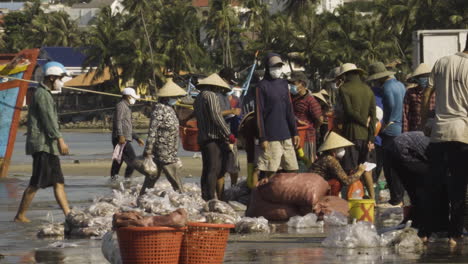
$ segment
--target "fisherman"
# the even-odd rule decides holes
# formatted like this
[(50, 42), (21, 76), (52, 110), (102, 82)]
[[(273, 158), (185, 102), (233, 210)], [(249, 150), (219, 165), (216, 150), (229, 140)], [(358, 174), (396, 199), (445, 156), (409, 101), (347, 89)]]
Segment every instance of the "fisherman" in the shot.
[[(430, 173), (425, 181), (424, 220), (418, 234), (425, 242), (434, 230), (432, 214), (442, 214), (450, 219), (448, 233), (450, 246), (455, 246), (458, 240), (463, 239), (463, 231), (466, 191), (467, 180), (466, 175), (468, 168), (468, 119), (467, 115), (468, 103), (468, 35), (464, 51), (439, 59), (433, 67), (428, 87), (424, 93), (423, 108), (423, 125), (429, 108), (429, 100), (434, 92), (436, 95), (435, 120), (432, 128), (431, 139), (428, 152), (430, 167)], [(444, 207), (439, 199), (443, 190), (440, 181), (448, 181), (448, 191), (449, 195), (450, 211), (449, 215), (435, 209)]]
[(112, 143), (115, 149), (118, 143), (120, 148), (123, 148), (121, 158), (120, 160), (116, 159), (113, 159), (110, 175), (112, 180), (116, 180), (122, 164), (124, 160), (127, 165), (125, 172), (125, 179), (128, 179), (132, 176), (134, 169), (131, 165), (136, 156), (131, 142), (135, 139), (140, 146), (144, 146), (144, 141), (137, 136), (137, 134), (133, 133), (132, 116), (132, 112), (129, 106), (134, 104), (139, 97), (133, 88), (126, 88), (122, 90), (122, 99), (116, 106), (113, 119), (112, 139)]
[(33, 159), (33, 163), (32, 176), (30, 180), (29, 185), (24, 192), (18, 211), (14, 219), (17, 222), (31, 222), (25, 215), (38, 189), (53, 186), (56, 200), (66, 217), (70, 211), (64, 187), (64, 179), (58, 155), (67, 155), (69, 152), (69, 147), (65, 142), (59, 128), (56, 106), (51, 93), (52, 90), (61, 90), (64, 83), (62, 80), (67, 74), (64, 66), (60, 63), (51, 61), (47, 63), (43, 66), (44, 78), (37, 88), (33, 95), (29, 106), (27, 126), (26, 151), (26, 155), (32, 155)]
[(390, 191), (390, 201), (387, 203), (377, 205), (380, 207), (401, 207), (403, 204), (404, 189), (400, 180), (392, 171), (391, 156), (385, 149), (387, 144), (391, 144), (394, 138), (402, 133), (403, 99), (406, 91), (404, 85), (394, 77), (395, 72), (388, 71), (382, 62), (377, 62), (369, 65), (369, 76), (367, 79), (368, 82), (372, 82), (383, 91), (383, 95), (382, 99), (383, 103), (383, 123), (380, 134), (382, 138), (383, 156), (383, 168), (385, 177)]
[(299, 147), (299, 137), (297, 131), (295, 116), (294, 115), (287, 81), (281, 78), (283, 62), (278, 54), (270, 53), (264, 58), (265, 68), (265, 75), (262, 81), (260, 81), (257, 87), (256, 104), (256, 111), (261, 147), (262, 150), (258, 160), (258, 169), (265, 173), (265, 177), (271, 177), (281, 168), (286, 171), (291, 172), (299, 170), (295, 152), (295, 147)]
[(289, 80), (290, 84), (290, 92), (292, 96), (292, 102), (295, 116), (296, 116), (298, 124), (308, 127), (303, 149), (305, 157), (312, 163), (316, 160), (316, 128), (320, 128), (320, 126), (323, 121), (321, 106), (307, 88), (309, 81), (303, 72), (293, 72)]
[(177, 155), (178, 150), (179, 130), (179, 121), (173, 106), (177, 103), (177, 99), (188, 94), (169, 77), (167, 83), (157, 92), (158, 101), (155, 105), (151, 115), (150, 127), (148, 132), (148, 136), (143, 154), (146, 157), (152, 156), (155, 163), (158, 169), (157, 175), (154, 177), (146, 176), (140, 192), (140, 196), (144, 194), (147, 188), (153, 188), (156, 182), (163, 172), (166, 177), (175, 191), (184, 191), (182, 181), (177, 173), (180, 160)]
[[(217, 93), (219, 99), (223, 117), (229, 126), (232, 134), (237, 137), (237, 132), (240, 120), (241, 110), (239, 104), (239, 98), (233, 94), (233, 88), (235, 84), (237, 84), (236, 80), (235, 71), (231, 68), (224, 68), (219, 72), (219, 76), (230, 86), (230, 90), (225, 89), (221, 92)], [(226, 172), (230, 175), (231, 181), (231, 185), (236, 185), (239, 177), (240, 166), (238, 156), (237, 144), (233, 144), (233, 149), (227, 154), (228, 156), (226, 162)]]
[[(409, 78), (414, 80), (417, 84), (416, 86), (407, 90), (404, 98), (403, 113), (403, 132), (414, 131), (419, 131), (421, 124), (421, 107), (423, 92), (428, 86), (429, 79), (429, 75), (431, 71), (430, 67), (426, 63), (421, 63), (410, 76)], [(434, 95), (431, 97), (429, 110), (432, 111), (435, 107), (435, 97)]]
[[(342, 136), (354, 143), (354, 146), (349, 148), (342, 160), (343, 169), (348, 173), (359, 168), (357, 166), (369, 160), (368, 154), (374, 147), (376, 111), (375, 99), (371, 89), (360, 79), (364, 71), (356, 66), (355, 64), (345, 63), (341, 67), (337, 78), (342, 85), (339, 89), (339, 96), (342, 107), (343, 114), (342, 118), (343, 122), (343, 127)], [(375, 198), (372, 175), (372, 172), (364, 172), (364, 181), (371, 199)]]
[(197, 88), (201, 91), (197, 96), (194, 103), (194, 112), (197, 120), (198, 130), (198, 142), (201, 148), (203, 166), (201, 180), (202, 198), (207, 201), (213, 199), (222, 199), (224, 190), (224, 175), (226, 171), (225, 167), (227, 155), (230, 151), (229, 144), (234, 144), (236, 140), (235, 136), (231, 134), (230, 130), (222, 115), (222, 111), (220, 105), (219, 98), (216, 93), (231, 88), (218, 74), (213, 74), (198, 82)]

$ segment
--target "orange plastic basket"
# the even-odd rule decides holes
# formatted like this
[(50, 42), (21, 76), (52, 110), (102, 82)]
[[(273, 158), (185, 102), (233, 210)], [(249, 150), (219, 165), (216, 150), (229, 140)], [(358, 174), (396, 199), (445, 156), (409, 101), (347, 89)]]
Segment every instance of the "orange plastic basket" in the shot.
[(187, 229), (186, 227), (182, 228), (158, 227), (122, 227), (117, 230), (117, 235), (122, 261), (123, 264), (135, 263), (133, 264), (154, 263), (168, 264), (170, 263), (177, 264), (179, 260), (181, 244), (182, 242), (184, 233)]
[(180, 260), (179, 264), (206, 264), (223, 263), (224, 255), (229, 235), (230, 229), (236, 227), (231, 224), (220, 224), (198, 223), (188, 223), (188, 229), (184, 237), (181, 249)]

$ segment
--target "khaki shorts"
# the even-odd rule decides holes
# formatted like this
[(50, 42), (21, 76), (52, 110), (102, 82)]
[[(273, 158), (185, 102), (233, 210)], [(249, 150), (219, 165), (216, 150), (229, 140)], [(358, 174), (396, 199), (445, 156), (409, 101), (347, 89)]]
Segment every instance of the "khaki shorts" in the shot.
[(284, 170), (291, 171), (298, 170), (298, 165), (296, 157), (295, 149), (292, 143), (291, 139), (280, 141), (269, 141), (269, 147), (265, 152), (261, 148), (260, 155), (258, 161), (258, 168), (260, 171), (277, 172), (280, 168)]

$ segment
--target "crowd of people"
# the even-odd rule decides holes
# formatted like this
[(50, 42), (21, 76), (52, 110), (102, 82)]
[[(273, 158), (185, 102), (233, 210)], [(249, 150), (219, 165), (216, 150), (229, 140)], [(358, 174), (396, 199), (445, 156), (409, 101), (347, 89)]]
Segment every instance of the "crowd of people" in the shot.
[[(359, 181), (364, 183), (368, 198), (375, 199), (374, 185), (382, 171), (390, 192), (390, 202), (377, 205), (385, 208), (402, 206), (405, 190), (411, 201), (411, 209), (405, 221), (411, 219), (424, 241), (434, 232), (446, 231), (453, 246), (462, 236), (466, 189), (466, 164), (468, 149), (468, 38), (466, 51), (439, 59), (432, 69), (422, 62), (405, 80), (397, 80), (396, 75), (381, 62), (372, 63), (366, 67), (368, 72), (349, 62), (334, 68), (323, 81), (321, 91), (311, 93), (309, 81), (305, 72), (293, 72), (286, 76), (283, 72), (284, 63), (279, 54), (268, 53), (260, 65), (264, 66), (264, 76), (254, 75), (249, 90), (241, 96), (235, 96), (233, 88), (237, 83), (235, 72), (231, 69), (225, 69), (200, 80), (196, 86), (199, 92), (193, 103), (193, 117), (196, 121), (203, 168), (201, 178), (202, 197), (206, 200), (223, 199), (225, 173), (230, 175), (232, 185), (238, 182), (240, 169), (237, 150), (239, 141), (247, 153), (247, 185), (254, 189), (259, 179), (272, 177), (279, 172), (314, 172), (329, 182), (331, 195), (341, 195), (343, 188)], [(152, 158), (158, 169), (157, 176), (145, 178), (141, 194), (153, 186), (163, 172), (174, 189), (183, 192), (182, 180), (178, 174), (180, 160), (178, 156), (179, 126), (187, 121), (179, 120), (174, 107), (180, 98), (188, 95), (186, 91), (170, 79), (157, 93), (158, 102), (154, 104), (146, 145), (133, 131), (130, 106), (139, 98), (131, 87), (123, 89), (121, 102), (117, 104), (113, 122), (112, 145), (119, 148), (120, 154), (112, 163), (111, 177), (116, 178), (123, 161), (128, 164), (124, 177), (130, 177), (133, 171), (132, 163), (136, 155), (130, 142), (134, 140), (145, 147), (143, 156)], [(69, 212), (58, 155), (68, 153), (68, 148), (59, 131), (56, 110), (50, 92), (61, 85), (61, 78), (67, 73), (60, 64), (45, 65), (45, 78), (33, 96), (28, 118), (27, 153), (33, 156), (33, 175), (24, 195), (15, 220), (26, 222), (25, 213), (37, 189), (53, 186), (57, 200), (65, 215)], [(373, 170), (367, 167), (372, 163), (377, 167)]]

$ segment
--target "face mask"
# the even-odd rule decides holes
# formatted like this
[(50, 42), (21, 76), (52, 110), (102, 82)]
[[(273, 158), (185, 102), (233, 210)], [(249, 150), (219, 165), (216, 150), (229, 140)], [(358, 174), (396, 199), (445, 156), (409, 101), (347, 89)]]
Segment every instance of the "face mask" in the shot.
[(423, 88), (427, 88), (428, 84), (428, 77), (421, 77), (417, 79), (417, 83)]
[(270, 68), (269, 72), (271, 77), (274, 79), (277, 79), (281, 77), (282, 72), (282, 68), (280, 67), (272, 67), (274, 68)]
[(342, 159), (344, 156), (346, 152), (344, 148), (340, 148), (336, 150), (336, 156), (338, 159)]
[(297, 95), (298, 93), (297, 86), (292, 84), (289, 84), (289, 90), (292, 95)]
[(132, 105), (134, 105), (136, 103), (136, 99), (132, 97), (129, 99), (129, 104)]
[(232, 91), (226, 93), (226, 95), (230, 95), (234, 94), (234, 90), (230, 90)]
[(64, 84), (62, 80), (60, 79), (56, 79), (53, 84), (53, 90), (61, 92), (59, 91), (61, 91)]
[(179, 100), (175, 99), (171, 98), (172, 99), (169, 99), (168, 103), (170, 106), (174, 106), (177, 102)]
[(331, 88), (334, 90), (338, 89), (338, 87), (334, 81), (332, 84), (331, 82)]

